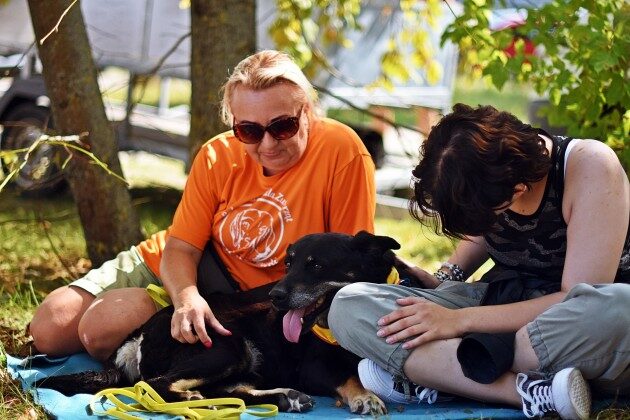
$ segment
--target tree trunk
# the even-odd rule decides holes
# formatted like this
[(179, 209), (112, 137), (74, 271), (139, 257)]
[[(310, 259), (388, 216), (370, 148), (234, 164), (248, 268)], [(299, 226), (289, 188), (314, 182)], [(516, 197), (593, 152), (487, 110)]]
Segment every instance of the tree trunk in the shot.
[(189, 139), (189, 147), (191, 160), (204, 142), (226, 129), (219, 116), (220, 102), (220, 89), (233, 69), (242, 59), (255, 52), (256, 44), (256, 0), (191, 0), (191, 59), (190, 74), (192, 87), (191, 102), (191, 121)]
[[(118, 148), (112, 128), (108, 122), (97, 82), (97, 72), (93, 61), (79, 2), (72, 6), (59, 25), (58, 31), (49, 36), (43, 45), (39, 45), (39, 55), (43, 65), (43, 74), (57, 131), (61, 136), (89, 132), (86, 142), (90, 145), (90, 150), (115, 173), (122, 174), (117, 152)], [(132, 205), (129, 191), (124, 183), (110, 175), (81, 154), (75, 152), (73, 157), (65, 168), (64, 174), (70, 185), (84, 231), (89, 256), (95, 267), (143, 239), (138, 217)], [(70, 0), (28, 0), (35, 36), (38, 42), (53, 28), (71, 2)]]

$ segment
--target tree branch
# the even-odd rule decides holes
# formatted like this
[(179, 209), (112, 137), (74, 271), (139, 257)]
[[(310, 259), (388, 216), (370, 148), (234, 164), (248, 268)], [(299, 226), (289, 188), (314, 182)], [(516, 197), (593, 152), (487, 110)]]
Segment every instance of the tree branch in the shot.
[(77, 2), (79, 0), (74, 0), (64, 11), (61, 15), (56, 25), (40, 40), (39, 45), (43, 45), (46, 39), (54, 32), (58, 32), (59, 27), (64, 17)]

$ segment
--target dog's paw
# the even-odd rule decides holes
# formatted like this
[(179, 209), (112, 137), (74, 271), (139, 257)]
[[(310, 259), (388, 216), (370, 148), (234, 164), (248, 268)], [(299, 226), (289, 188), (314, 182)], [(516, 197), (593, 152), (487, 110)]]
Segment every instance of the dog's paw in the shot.
[(358, 395), (353, 398), (349, 403), (349, 407), (351, 412), (355, 414), (383, 415), (387, 414), (387, 409), (385, 405), (381, 399), (370, 391), (368, 391), (364, 394)]
[(278, 406), (279, 410), (285, 412), (302, 412), (307, 411), (313, 408), (315, 401), (310, 396), (306, 394), (293, 389), (289, 389), (288, 391), (280, 395), (280, 400)]
[(196, 400), (200, 400), (204, 399), (204, 397), (200, 392), (187, 390), (187, 391), (182, 392), (182, 399), (185, 400), (191, 401)]

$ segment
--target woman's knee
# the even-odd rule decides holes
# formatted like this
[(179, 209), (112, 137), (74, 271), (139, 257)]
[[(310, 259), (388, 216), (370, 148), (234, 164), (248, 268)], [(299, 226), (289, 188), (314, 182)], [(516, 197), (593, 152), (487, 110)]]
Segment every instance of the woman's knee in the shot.
[(628, 340), (627, 333), (630, 329), (630, 314), (628, 310), (628, 302), (630, 302), (630, 285), (615, 283), (616, 284), (597, 285), (593, 286), (585, 284), (577, 285), (569, 294), (575, 299), (574, 306), (579, 309), (576, 324), (589, 333), (589, 339), (610, 343), (619, 340)]
[(78, 326), (78, 336), (86, 351), (96, 359), (105, 360), (119, 347), (128, 335), (148, 320), (156, 311), (155, 305), (144, 289), (138, 288), (115, 289), (105, 293), (90, 306), (83, 316)]
[(338, 292), (332, 302), (328, 317), (329, 326), (334, 336), (341, 346), (362, 357), (369, 357), (372, 351), (379, 349), (384, 341), (376, 335), (377, 325), (377, 320), (385, 314), (391, 312), (390, 307), (394, 299), (389, 296), (389, 292), (379, 287), (383, 286), (370, 283), (354, 283), (343, 288)]
[(85, 290), (67, 286), (52, 291), (37, 309), (29, 325), (29, 331), (34, 340), (34, 345), (39, 352), (54, 355), (67, 355), (82, 350), (82, 346), (78, 336), (78, 325), (81, 318), (95, 297)]
[(350, 328), (356, 328), (356, 323), (357, 317), (365, 310), (361, 309), (365, 306), (366, 300), (370, 299), (369, 283), (354, 283), (340, 289), (336, 294), (332, 302), (329, 310), (328, 319), (329, 324), (335, 335), (340, 334)]

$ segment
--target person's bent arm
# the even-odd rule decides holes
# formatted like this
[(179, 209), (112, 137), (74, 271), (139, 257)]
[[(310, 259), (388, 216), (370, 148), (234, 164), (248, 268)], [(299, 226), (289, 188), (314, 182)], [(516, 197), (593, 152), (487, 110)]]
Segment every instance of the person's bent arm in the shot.
[(580, 142), (573, 150), (567, 163), (562, 212), (567, 225), (567, 248), (560, 292), (528, 301), (505, 305), (462, 309), (465, 331), (492, 332), (515, 331), (532, 320), (550, 306), (563, 300), (567, 293), (578, 283), (613, 283), (618, 268), (628, 228), (628, 215), (630, 211), (630, 191), (627, 177), (616, 156), (611, 149), (599, 141), (586, 140)]
[[(459, 265), (465, 273), (465, 277), (472, 275), (488, 258), (485, 239), (481, 237), (470, 237), (464, 240), (459, 241), (453, 254), (448, 258), (447, 262)], [(439, 285), (440, 283), (434, 275), (421, 268), (412, 265), (397, 256), (395, 266), (402, 277), (410, 277), (415, 279), (425, 288), (433, 289)], [(445, 267), (444, 270), (449, 270)]]
[(412, 348), (433, 340), (457, 337), (469, 332), (484, 332), (491, 333), (516, 331), (534, 319), (552, 305), (561, 301), (574, 286), (580, 283), (600, 284), (613, 282), (618, 268), (628, 228), (630, 208), (630, 189), (627, 177), (613, 151), (599, 141), (582, 141), (573, 151), (567, 165), (562, 212), (567, 225), (567, 248), (560, 292), (526, 301), (502, 305), (464, 308), (455, 310), (445, 308), (420, 298), (404, 298), (397, 301), (403, 307), (387, 315), (378, 323), (383, 326), (381, 335), (394, 343), (416, 336), (404, 344), (406, 348)]
[(225, 335), (232, 334), (223, 327), (215, 317), (206, 301), (199, 295), (196, 276), (198, 263), (202, 255), (202, 251), (184, 241), (170, 236), (166, 242), (160, 267), (161, 276), (164, 286), (172, 300), (175, 310), (171, 322), (171, 336), (181, 342), (195, 343), (198, 339), (209, 348), (212, 342), (206, 330), (206, 322), (219, 333)]

